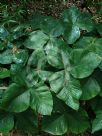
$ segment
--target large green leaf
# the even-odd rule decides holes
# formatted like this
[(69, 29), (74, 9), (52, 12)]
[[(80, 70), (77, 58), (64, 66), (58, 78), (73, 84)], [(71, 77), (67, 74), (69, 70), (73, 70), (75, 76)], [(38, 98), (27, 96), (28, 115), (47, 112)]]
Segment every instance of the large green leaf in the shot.
[(38, 49), (43, 47), (44, 45), (44, 43), (45, 45), (48, 40), (49, 39), (47, 35), (45, 34), (40, 30), (36, 31), (33, 31), (35, 32), (30, 33), (29, 37), (25, 42), (25, 47), (29, 48), (30, 49)]
[(10, 71), (8, 69), (4, 68), (0, 68), (0, 79), (7, 78), (5, 77), (10, 77)]
[[(64, 37), (68, 44), (73, 44), (80, 36), (80, 27), (83, 31), (84, 30), (90, 31), (93, 30), (94, 26), (94, 24), (91, 19), (90, 15), (87, 13), (81, 13), (78, 9), (77, 7), (73, 6), (70, 8), (65, 10), (63, 13), (62, 18), (63, 16), (63, 21), (65, 22), (65, 26), (66, 28), (64, 33)], [(87, 20), (87, 24), (86, 22)]]
[(79, 99), (82, 93), (81, 88), (80, 90), (80, 85), (79, 81), (75, 79), (69, 75), (69, 71), (67, 70), (63, 71), (65, 70), (58, 72), (57, 72), (50, 77), (49, 80), (51, 88), (51, 90), (57, 94), (57, 97), (64, 101), (67, 105), (76, 110), (80, 109), (79, 108)]
[(2, 102), (1, 104), (2, 108), (3, 108), (9, 111), (14, 112), (20, 112), (24, 111), (29, 107), (30, 99), (30, 94), (27, 90), (26, 92), (26, 88), (22, 86), (16, 85), (18, 84), (12, 83), (14, 84), (11, 84), (5, 92), (3, 96)]
[(2, 112), (0, 114), (0, 132), (3, 133), (4, 132), (8, 132), (13, 129), (14, 125), (14, 120), (12, 115), (8, 113), (9, 114)]
[(80, 49), (74, 49), (71, 54), (71, 62), (72, 66), (71, 71), (70, 71), (72, 75), (76, 78), (84, 78), (89, 76), (93, 72), (95, 68), (97, 68), (101, 61), (101, 59), (98, 55), (93, 52), (90, 52), (86, 50)]
[(53, 101), (51, 93), (48, 87), (46, 86), (38, 86), (40, 87), (30, 89), (31, 95), (31, 108), (35, 110), (37, 112), (43, 115), (50, 115), (52, 111), (53, 107)]
[(102, 110), (98, 111), (96, 113), (96, 118), (93, 120), (92, 125), (92, 133), (96, 132), (97, 131), (102, 130)]
[(72, 111), (68, 110), (70, 111), (66, 111), (65, 113), (59, 114), (52, 114), (52, 116), (45, 116), (43, 120), (43, 129), (42, 127), (43, 131), (44, 131), (54, 135), (61, 135), (69, 131), (70, 132), (72, 132), (76, 134), (82, 133), (88, 128), (89, 128), (88, 116), (87, 115), (85, 111), (81, 110), (77, 111), (79, 112)]
[(8, 64), (12, 63), (13, 56), (12, 51), (13, 50), (8, 50), (10, 49), (7, 50), (0, 54), (0, 64)]
[(78, 17), (80, 13), (78, 9), (74, 6), (71, 7), (71, 8), (64, 11), (62, 17), (63, 15), (63, 19), (66, 24), (65, 27), (66, 27), (64, 35), (64, 37), (68, 44), (73, 44), (80, 36), (80, 31), (78, 26), (77, 28), (76, 22)]
[(86, 79), (86, 81), (83, 81), (82, 86), (82, 94), (81, 99), (84, 100), (88, 100), (94, 97), (99, 94), (100, 90), (100, 87), (97, 81), (93, 78), (88, 78), (90, 79)]

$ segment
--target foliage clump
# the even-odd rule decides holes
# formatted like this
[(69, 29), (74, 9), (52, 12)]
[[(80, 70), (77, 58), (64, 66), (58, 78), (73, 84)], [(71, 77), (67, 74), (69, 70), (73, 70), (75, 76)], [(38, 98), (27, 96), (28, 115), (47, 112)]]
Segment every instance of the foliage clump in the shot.
[(60, 19), (56, 19), (50, 16), (34, 15), (31, 20), (26, 23), (20, 24), (19, 25), (15, 23), (8, 27), (3, 24), (0, 28), (0, 132), (8, 132), (14, 129), (22, 131), (26, 133), (31, 133), (35, 134), (41, 131), (49, 133), (53, 135), (61, 135), (70, 132), (78, 134), (88, 131), (94, 133), (102, 130), (102, 111), (101, 107), (102, 93), (102, 84), (101, 86), (102, 78), (101, 76), (102, 72), (102, 28), (101, 24), (96, 24), (92, 19), (91, 15), (87, 13), (79, 11), (77, 7), (73, 6), (69, 9), (66, 9), (61, 15)]

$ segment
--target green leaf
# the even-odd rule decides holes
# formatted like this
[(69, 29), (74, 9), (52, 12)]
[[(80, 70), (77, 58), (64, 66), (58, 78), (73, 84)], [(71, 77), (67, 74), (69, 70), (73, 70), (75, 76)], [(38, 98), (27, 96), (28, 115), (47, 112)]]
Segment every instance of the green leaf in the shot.
[(102, 105), (102, 98), (98, 96), (93, 99), (91, 99), (90, 104), (92, 108), (92, 109), (96, 114), (97, 112), (98, 111), (101, 109)]
[(11, 74), (13, 75), (10, 77), (12, 77), (12, 81), (16, 83), (17, 84), (22, 87), (23, 85), (25, 89), (25, 86), (27, 89), (26, 79), (27, 81), (25, 68), (23, 69), (22, 67), (22, 69), (18, 67), (17, 69), (18, 70)]
[(12, 83), (14, 84), (11, 84), (5, 92), (3, 96), (2, 103), (1, 102), (1, 107), (11, 112), (20, 112), (24, 111), (29, 107), (30, 99), (30, 94), (27, 90), (26, 92), (26, 88), (22, 86), (16, 85), (18, 84)]
[(83, 81), (82, 88), (82, 93), (81, 100), (88, 100), (93, 98), (97, 95), (98, 95), (100, 91), (100, 87), (97, 81), (98, 80), (96, 80), (93, 78), (88, 78), (90, 79), (86, 79), (86, 81)]
[(75, 24), (77, 20), (78, 16), (80, 13), (80, 12), (76, 6), (73, 6), (68, 9), (64, 10), (64, 13), (63, 11), (62, 15), (64, 22), (69, 22), (67, 23)]
[(65, 117), (63, 116), (65, 115), (56, 115), (52, 114), (52, 116), (50, 116), (44, 117), (43, 122), (43, 126), (42, 130), (53, 135), (61, 135), (66, 133), (67, 131), (67, 121)]
[(89, 76), (90, 75), (91, 75), (95, 68), (97, 68), (101, 61), (101, 59), (98, 55), (93, 52), (86, 51), (82, 49), (74, 49), (71, 54), (71, 58), (72, 66), (71, 71), (70, 71), (72, 75), (76, 78), (84, 78)]
[(54, 73), (49, 71), (44, 70), (46, 71), (42, 70), (38, 70), (40, 71), (37, 71), (38, 75), (39, 76), (41, 80), (46, 81), (48, 81), (49, 77)]
[(30, 25), (28, 24), (20, 24), (12, 28), (12, 36), (14, 37), (11, 37), (15, 40), (16, 40), (21, 37), (25, 35), (26, 35), (27, 31), (26, 33), (26, 29), (30, 27)]
[(7, 50), (0, 54), (0, 64), (11, 64), (12, 62), (13, 56), (12, 51), (8, 49), (9, 50)]
[(97, 131), (102, 130), (102, 111), (100, 110), (96, 112), (96, 118), (93, 120), (92, 125), (92, 133), (97, 132)]
[(96, 27), (97, 30), (100, 35), (102, 36), (102, 25), (101, 24), (97, 24)]
[(76, 134), (82, 133), (85, 132), (89, 127), (90, 129), (90, 126), (87, 113), (85, 113), (87, 112), (82, 109), (81, 108), (78, 112), (74, 112), (72, 111), (69, 116), (67, 115), (66, 115), (68, 119), (68, 125), (69, 127), (70, 125), (69, 130), (71, 129), (72, 132)]
[[(77, 20), (77, 25), (80, 29), (85, 30), (89, 32), (93, 30), (94, 28), (94, 23), (90, 14), (85, 12), (81, 13)], [(86, 22), (87, 22), (87, 23), (86, 24)]]
[(19, 64), (20, 65), (16, 64), (11, 64), (10, 70), (11, 74), (15, 75), (16, 74), (17, 76), (17, 73), (21, 72), (23, 67), (21, 63), (21, 65)]
[(64, 37), (68, 44), (73, 44), (80, 36), (80, 32), (79, 27), (75, 26), (73, 26), (69, 24), (68, 26), (67, 24), (67, 27), (64, 33)]
[[(28, 60), (27, 67), (45, 67), (46, 64), (46, 57), (44, 51), (42, 48), (36, 49), (35, 51), (33, 51)], [(42, 61), (43, 63), (41, 63)], [(41, 63), (41, 64), (40, 63)], [(40, 65), (40, 66), (39, 66)], [(39, 69), (39, 68), (38, 69)]]
[[(79, 101), (78, 101), (81, 95), (80, 83), (77, 80), (70, 76), (70, 70), (71, 66), (70, 68), (69, 56), (68, 49), (62, 46), (62, 47), (60, 50), (59, 48), (55, 49), (57, 48), (53, 46), (50, 48), (49, 46), (47, 51), (46, 49), (46, 51), (48, 55), (47, 57), (51, 56), (51, 57), (50, 61), (48, 58), (48, 63), (49, 61), (51, 65), (56, 67), (63, 68), (63, 70), (56, 72), (54, 74), (53, 73), (49, 79), (50, 84), (51, 88), (51, 90), (55, 92), (57, 95), (57, 97), (64, 101), (67, 105), (76, 110), (78, 110), (79, 106)], [(59, 54), (59, 56), (56, 55)]]
[(30, 49), (38, 49), (43, 47), (44, 45), (44, 43), (45, 45), (48, 40), (48, 36), (45, 34), (40, 30), (36, 31), (35, 31), (30, 34), (29, 37), (25, 42), (25, 47), (29, 48)]
[(102, 83), (101, 85), (102, 81), (102, 76), (100, 76), (102, 73), (102, 71), (98, 69), (98, 70), (95, 71), (93, 75), (94, 77), (97, 81), (100, 87), (100, 91), (99, 96), (102, 96)]
[(45, 18), (46, 20), (46, 16), (42, 15), (38, 13), (34, 13), (32, 17), (32, 18), (29, 23), (30, 23), (32, 29), (35, 30), (39, 29), (44, 20)]
[(27, 78), (26, 83), (29, 88), (34, 86), (38, 83), (39, 79), (38, 74), (35, 70), (34, 72), (34, 69), (31, 69), (27, 70), (27, 75), (26, 80)]
[(29, 58), (27, 65), (27, 66), (26, 70), (27, 74), (28, 85), (31, 85), (32, 86), (36, 84), (39, 78), (42, 80), (46, 81), (47, 79), (48, 81), (48, 77), (53, 73), (49, 71), (48, 71), (45, 69), (47, 61), (47, 59), (43, 49), (37, 49), (34, 51), (33, 52)]
[(77, 8), (74, 6), (72, 6), (72, 7), (64, 11), (62, 17), (63, 15), (63, 19), (65, 23), (65, 26), (66, 28), (64, 33), (64, 37), (68, 44), (72, 44), (80, 37), (80, 33), (79, 26), (78, 28), (76, 24), (77, 20), (77, 19), (80, 13), (78, 9), (79, 8)]
[(10, 71), (8, 69), (4, 68), (0, 68), (0, 79), (7, 78), (5, 77), (10, 77)]
[[(83, 48), (83, 49), (94, 53), (99, 55), (99, 57), (102, 57), (102, 51), (101, 53), (102, 48), (101, 44), (102, 46), (102, 38), (90, 37), (84, 37), (80, 39), (75, 45), (76, 48)], [(83, 45), (83, 43), (84, 43), (84, 44)]]
[[(79, 38), (81, 39), (77, 41), (75, 45), (75, 48), (85, 48), (85, 49), (89, 47), (94, 47), (94, 44), (96, 44), (95, 41), (96, 43), (96, 38), (92, 37), (89, 37), (85, 36), (87, 37), (83, 36), (85, 37)], [(97, 40), (98, 40), (98, 39), (97, 38)], [(83, 43), (84, 43), (84, 44), (83, 45)]]
[(64, 134), (69, 131), (70, 132), (77, 134), (85, 132), (89, 126), (88, 117), (85, 111), (81, 110), (78, 111), (78, 112), (67, 110), (69, 111), (64, 112), (66, 113), (58, 114), (52, 114), (52, 116), (45, 116), (43, 120), (43, 128), (42, 126), (43, 131), (44, 131), (53, 135), (60, 135)]
[(2, 51), (5, 47), (5, 43), (0, 41), (0, 51)]
[(80, 109), (79, 108), (79, 99), (82, 93), (81, 88), (80, 90), (80, 85), (79, 81), (73, 78), (69, 75), (69, 71), (66, 70), (64, 71), (57, 72), (50, 77), (49, 80), (51, 88), (51, 90), (57, 94), (57, 97), (64, 101), (67, 105), (76, 110)]
[(61, 35), (63, 33), (64, 29), (63, 25), (62, 25), (60, 20), (56, 19), (55, 19), (52, 17), (47, 16), (44, 20), (43, 22), (42, 20), (41, 27), (40, 28), (46, 33), (49, 35), (51, 35), (55, 37), (57, 37)]
[[(63, 13), (62, 18), (63, 16), (63, 20), (65, 23), (65, 28), (66, 28), (64, 33), (64, 37), (68, 44), (73, 44), (80, 36), (80, 28), (83, 30), (92, 31), (94, 27), (94, 24), (92, 20), (91, 21), (91, 16), (87, 13), (81, 13), (78, 9), (77, 7), (73, 6), (70, 8), (65, 10)], [(87, 24), (86, 22), (87, 20)]]
[(14, 125), (14, 120), (12, 115), (8, 113), (9, 114), (5, 113), (2, 113), (1, 111), (0, 116), (0, 131), (1, 133), (8, 132), (13, 129)]
[(16, 117), (17, 123), (16, 121), (15, 127), (18, 131), (19, 130), (24, 133), (24, 132), (27, 133), (37, 133), (38, 131), (37, 124), (38, 126), (37, 117), (33, 112), (29, 110), (30, 111), (26, 111), (17, 115)]
[(7, 30), (3, 27), (0, 27), (0, 39), (5, 39), (8, 35), (9, 34)]
[(38, 88), (34, 88), (30, 89), (31, 93), (31, 108), (33, 109), (37, 112), (43, 115), (50, 115), (52, 111), (53, 105), (53, 101), (51, 93), (48, 87), (46, 86), (39, 86)]
[(18, 64), (24, 64), (25, 65), (27, 61), (28, 57), (28, 52), (25, 50), (21, 50), (17, 52), (18, 53), (13, 54), (13, 61)]
[[(50, 39), (45, 48), (46, 53), (47, 55), (47, 59), (48, 63), (54, 67), (59, 68), (57, 69), (62, 69), (64, 67), (63, 64), (61, 53), (61, 48), (60, 50), (61, 46), (63, 47), (64, 42), (60, 40), (58, 40), (54, 38), (53, 38), (51, 39)], [(67, 53), (68, 55), (68, 52)]]
[(99, 66), (99, 67), (102, 72), (102, 61)]

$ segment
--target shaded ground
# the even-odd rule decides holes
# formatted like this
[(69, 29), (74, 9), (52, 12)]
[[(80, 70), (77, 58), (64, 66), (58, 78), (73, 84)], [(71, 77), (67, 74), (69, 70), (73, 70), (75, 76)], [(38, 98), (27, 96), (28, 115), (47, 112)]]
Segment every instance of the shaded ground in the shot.
[[(23, 134), (19, 133), (15, 132), (17, 133), (4, 134), (0, 134), (0, 136), (51, 136), (53, 135), (45, 134), (34, 135), (28, 134)], [(93, 135), (86, 133), (84, 134), (77, 135), (73, 134), (68, 134), (62, 136), (93, 136)]]
[(102, 24), (102, 14), (97, 14), (98, 10), (99, 12), (99, 6), (98, 8), (93, 5), (92, 4), (88, 6), (89, 5), (85, 5), (82, 1), (84, 0), (54, 0), (50, 1), (50, 0), (49, 1), (45, 0), (39, 0), (41, 1), (36, 0), (34, 1), (29, 2), (28, 7), (28, 11), (30, 15), (31, 13), (31, 15), (35, 12), (47, 15), (50, 15), (55, 17), (59, 17), (62, 12), (64, 9), (69, 7), (73, 5), (75, 5), (81, 9), (83, 11), (84, 11), (88, 12), (94, 16), (94, 18), (97, 22), (101, 22)]
[[(28, 0), (28, 2), (22, 2), (22, 0), (7, 0), (5, 1), (9, 1), (5, 3), (4, 1), (6, 0), (0, 0), (1, 5), (6, 5), (6, 4), (8, 5), (7, 8), (7, 13), (8, 13), (12, 16), (14, 16), (14, 18), (18, 17), (20, 14), (25, 16), (25, 19), (30, 16), (32, 16), (36, 11), (36, 13), (40, 13), (44, 15), (50, 15), (58, 18), (64, 9), (69, 7), (73, 5), (74, 5), (78, 6), (81, 10), (86, 11), (91, 13), (89, 14), (92, 14), (94, 19), (98, 22), (101, 22), (102, 24), (102, 16), (101, 14), (97, 14), (97, 13), (100, 9), (101, 8), (93, 5), (94, 4), (89, 5), (89, 6), (82, 2), (84, 0)], [(0, 12), (3, 12), (4, 15), (5, 9), (0, 9)], [(18, 14), (15, 13), (18, 12)], [(1, 6), (0, 7), (1, 8)]]

